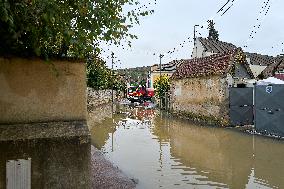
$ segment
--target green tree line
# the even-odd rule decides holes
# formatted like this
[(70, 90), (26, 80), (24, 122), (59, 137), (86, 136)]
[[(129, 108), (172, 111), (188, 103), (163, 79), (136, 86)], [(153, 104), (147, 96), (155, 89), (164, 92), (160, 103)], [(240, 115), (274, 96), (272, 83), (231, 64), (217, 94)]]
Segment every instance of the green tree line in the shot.
[(126, 83), (125, 82), (119, 75), (114, 73), (112, 69), (107, 68), (106, 63), (106, 62), (99, 58), (91, 58), (87, 60), (87, 86), (98, 90), (111, 89), (117, 90), (120, 91), (125, 91), (126, 87)]

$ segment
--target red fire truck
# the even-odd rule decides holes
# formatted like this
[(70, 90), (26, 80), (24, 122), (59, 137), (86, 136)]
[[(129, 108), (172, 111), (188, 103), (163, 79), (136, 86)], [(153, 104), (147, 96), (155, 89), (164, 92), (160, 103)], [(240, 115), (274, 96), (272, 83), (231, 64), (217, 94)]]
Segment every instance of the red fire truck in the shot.
[(146, 100), (152, 100), (152, 98), (154, 95), (154, 89), (150, 88), (146, 88), (141, 86), (130, 86), (128, 89), (127, 94), (127, 98), (132, 102), (142, 102)]

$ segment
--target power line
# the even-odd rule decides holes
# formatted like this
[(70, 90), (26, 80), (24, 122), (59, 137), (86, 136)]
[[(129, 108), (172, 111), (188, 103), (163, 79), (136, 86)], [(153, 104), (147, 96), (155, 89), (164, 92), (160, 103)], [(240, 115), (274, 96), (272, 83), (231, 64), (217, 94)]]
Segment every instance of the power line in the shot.
[[(215, 14), (213, 17), (214, 18), (217, 16), (219, 16), (219, 19), (217, 19), (218, 21), (222, 16), (226, 15), (224, 14), (233, 7), (235, 2), (237, 1), (235, 0), (228, 0)], [(184, 43), (180, 44), (179, 45), (178, 47), (176, 47), (166, 53), (168, 54), (172, 54), (176, 52), (178, 52), (177, 49), (180, 46), (182, 47), (184, 46), (185, 42), (184, 40)], [(205, 22), (201, 25), (200, 24), (201, 28), (203, 28), (208, 20)], [(197, 31), (197, 32), (201, 37), (201, 33)], [(211, 20), (215, 20), (216, 23), (216, 20), (216, 19), (211, 19)], [(191, 37), (188, 37), (188, 41), (190, 38)], [(189, 42), (194, 42), (190, 40)], [(213, 16), (209, 17), (212, 18), (212, 17)], [(230, 5), (228, 4), (231, 3)], [(228, 7), (226, 6), (229, 5)]]
[(232, 0), (228, 0), (217, 12), (217, 14), (222, 11), (223, 11), (223, 8)]
[(262, 25), (263, 20), (265, 19), (271, 7), (272, 0), (268, 0), (264, 1), (260, 11), (259, 12), (259, 13), (256, 20), (256, 25), (255, 23), (251, 31), (247, 40), (246, 41), (246, 45), (243, 47), (248, 47), (248, 46), (251, 41), (251, 40), (255, 38), (255, 36), (260, 29)]
[[(218, 13), (222, 14), (220, 15), (221, 17), (227, 13), (228, 11), (229, 10), (234, 6), (235, 0), (228, 0), (217, 12), (216, 14), (220, 14)], [(230, 2), (231, 4), (228, 6), (227, 6)]]

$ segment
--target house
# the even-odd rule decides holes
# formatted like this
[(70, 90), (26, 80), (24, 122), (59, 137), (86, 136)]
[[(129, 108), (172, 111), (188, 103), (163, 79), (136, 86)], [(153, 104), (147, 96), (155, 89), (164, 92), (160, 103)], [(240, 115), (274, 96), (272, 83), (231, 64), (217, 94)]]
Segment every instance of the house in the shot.
[(165, 75), (169, 77), (173, 76), (172, 75), (176, 70), (176, 68), (185, 60), (174, 60), (166, 64), (161, 64), (161, 71), (158, 64), (151, 66), (150, 77), (150, 88), (152, 88), (154, 87), (154, 83), (160, 76), (161, 75)]
[(253, 53), (245, 52), (247, 61), (250, 66), (250, 68), (253, 73), (255, 79), (257, 79), (260, 75), (267, 67), (268, 66), (274, 63), (274, 59), (275, 59), (273, 56), (263, 55), (257, 53)]
[[(201, 58), (209, 56), (215, 54), (223, 53), (231, 51), (237, 49), (238, 47), (231, 43), (220, 41), (200, 37), (196, 39), (194, 47), (192, 53), (192, 58)], [(266, 69), (268, 65), (272, 64), (274, 62), (274, 58), (273, 56), (263, 55), (255, 53), (253, 53), (245, 52), (246, 58), (247, 61), (251, 71), (252, 71), (254, 78), (258, 78), (259, 75)], [(251, 81), (249, 82), (254, 82), (255, 80)]]
[(253, 75), (248, 66), (244, 58), (244, 53), (242, 53), (241, 49), (234, 49), (234, 50), (226, 52), (215, 54), (209, 56), (187, 60), (177, 68), (175, 73), (171, 77), (172, 81), (171, 88), (171, 104), (173, 113), (179, 114), (183, 114), (187, 117), (195, 118), (198, 120), (202, 120), (211, 123), (217, 123), (223, 125), (229, 125), (229, 86), (245, 85), (245, 80), (253, 78)]
[(234, 45), (233, 44), (217, 40), (214, 40), (206, 38), (198, 37), (200, 38), (196, 38), (196, 39), (192, 53), (192, 58), (201, 58), (209, 56), (214, 54), (225, 53), (236, 49), (238, 48)]
[[(205, 38), (200, 37), (195, 40), (194, 46), (191, 57), (193, 58), (202, 58), (207, 57), (212, 55), (221, 54), (233, 51), (239, 48), (231, 43)], [(246, 62), (245, 66), (250, 67), (246, 69), (252, 73), (253, 77), (250, 79), (246, 79), (247, 86), (253, 86), (252, 83), (254, 83), (261, 73), (266, 69), (268, 65), (272, 64), (274, 61), (274, 57), (266, 55), (261, 55), (261, 54), (245, 52)], [(174, 60), (166, 64), (161, 64), (161, 75), (166, 75), (170, 76), (174, 73), (178, 66), (182, 65), (183, 63), (188, 61), (188, 59), (182, 59), (180, 60)], [(160, 65), (156, 64), (151, 67), (150, 82), (150, 87), (153, 87), (154, 82), (160, 75), (160, 71), (159, 66)], [(284, 78), (283, 74), (279, 76)]]
[(275, 77), (279, 79), (284, 80), (284, 57), (283, 55), (279, 55), (273, 59), (273, 63), (269, 64), (261, 73), (259, 76), (259, 78), (266, 78), (274, 76)]

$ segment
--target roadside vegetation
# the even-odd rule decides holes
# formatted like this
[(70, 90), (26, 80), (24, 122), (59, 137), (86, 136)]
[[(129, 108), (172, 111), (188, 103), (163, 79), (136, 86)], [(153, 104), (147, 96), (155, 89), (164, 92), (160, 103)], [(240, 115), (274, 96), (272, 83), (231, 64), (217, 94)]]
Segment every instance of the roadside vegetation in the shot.
[(156, 80), (155, 80), (154, 84), (155, 94), (159, 97), (164, 97), (167, 92), (169, 92), (170, 88), (170, 81), (168, 76), (164, 75), (163, 75), (160, 77)]
[(155, 95), (161, 100), (160, 103), (161, 106), (164, 107), (166, 106), (166, 103), (169, 96), (168, 91), (169, 93), (170, 87), (170, 80), (168, 76), (164, 75), (163, 75), (157, 79), (154, 83)]

